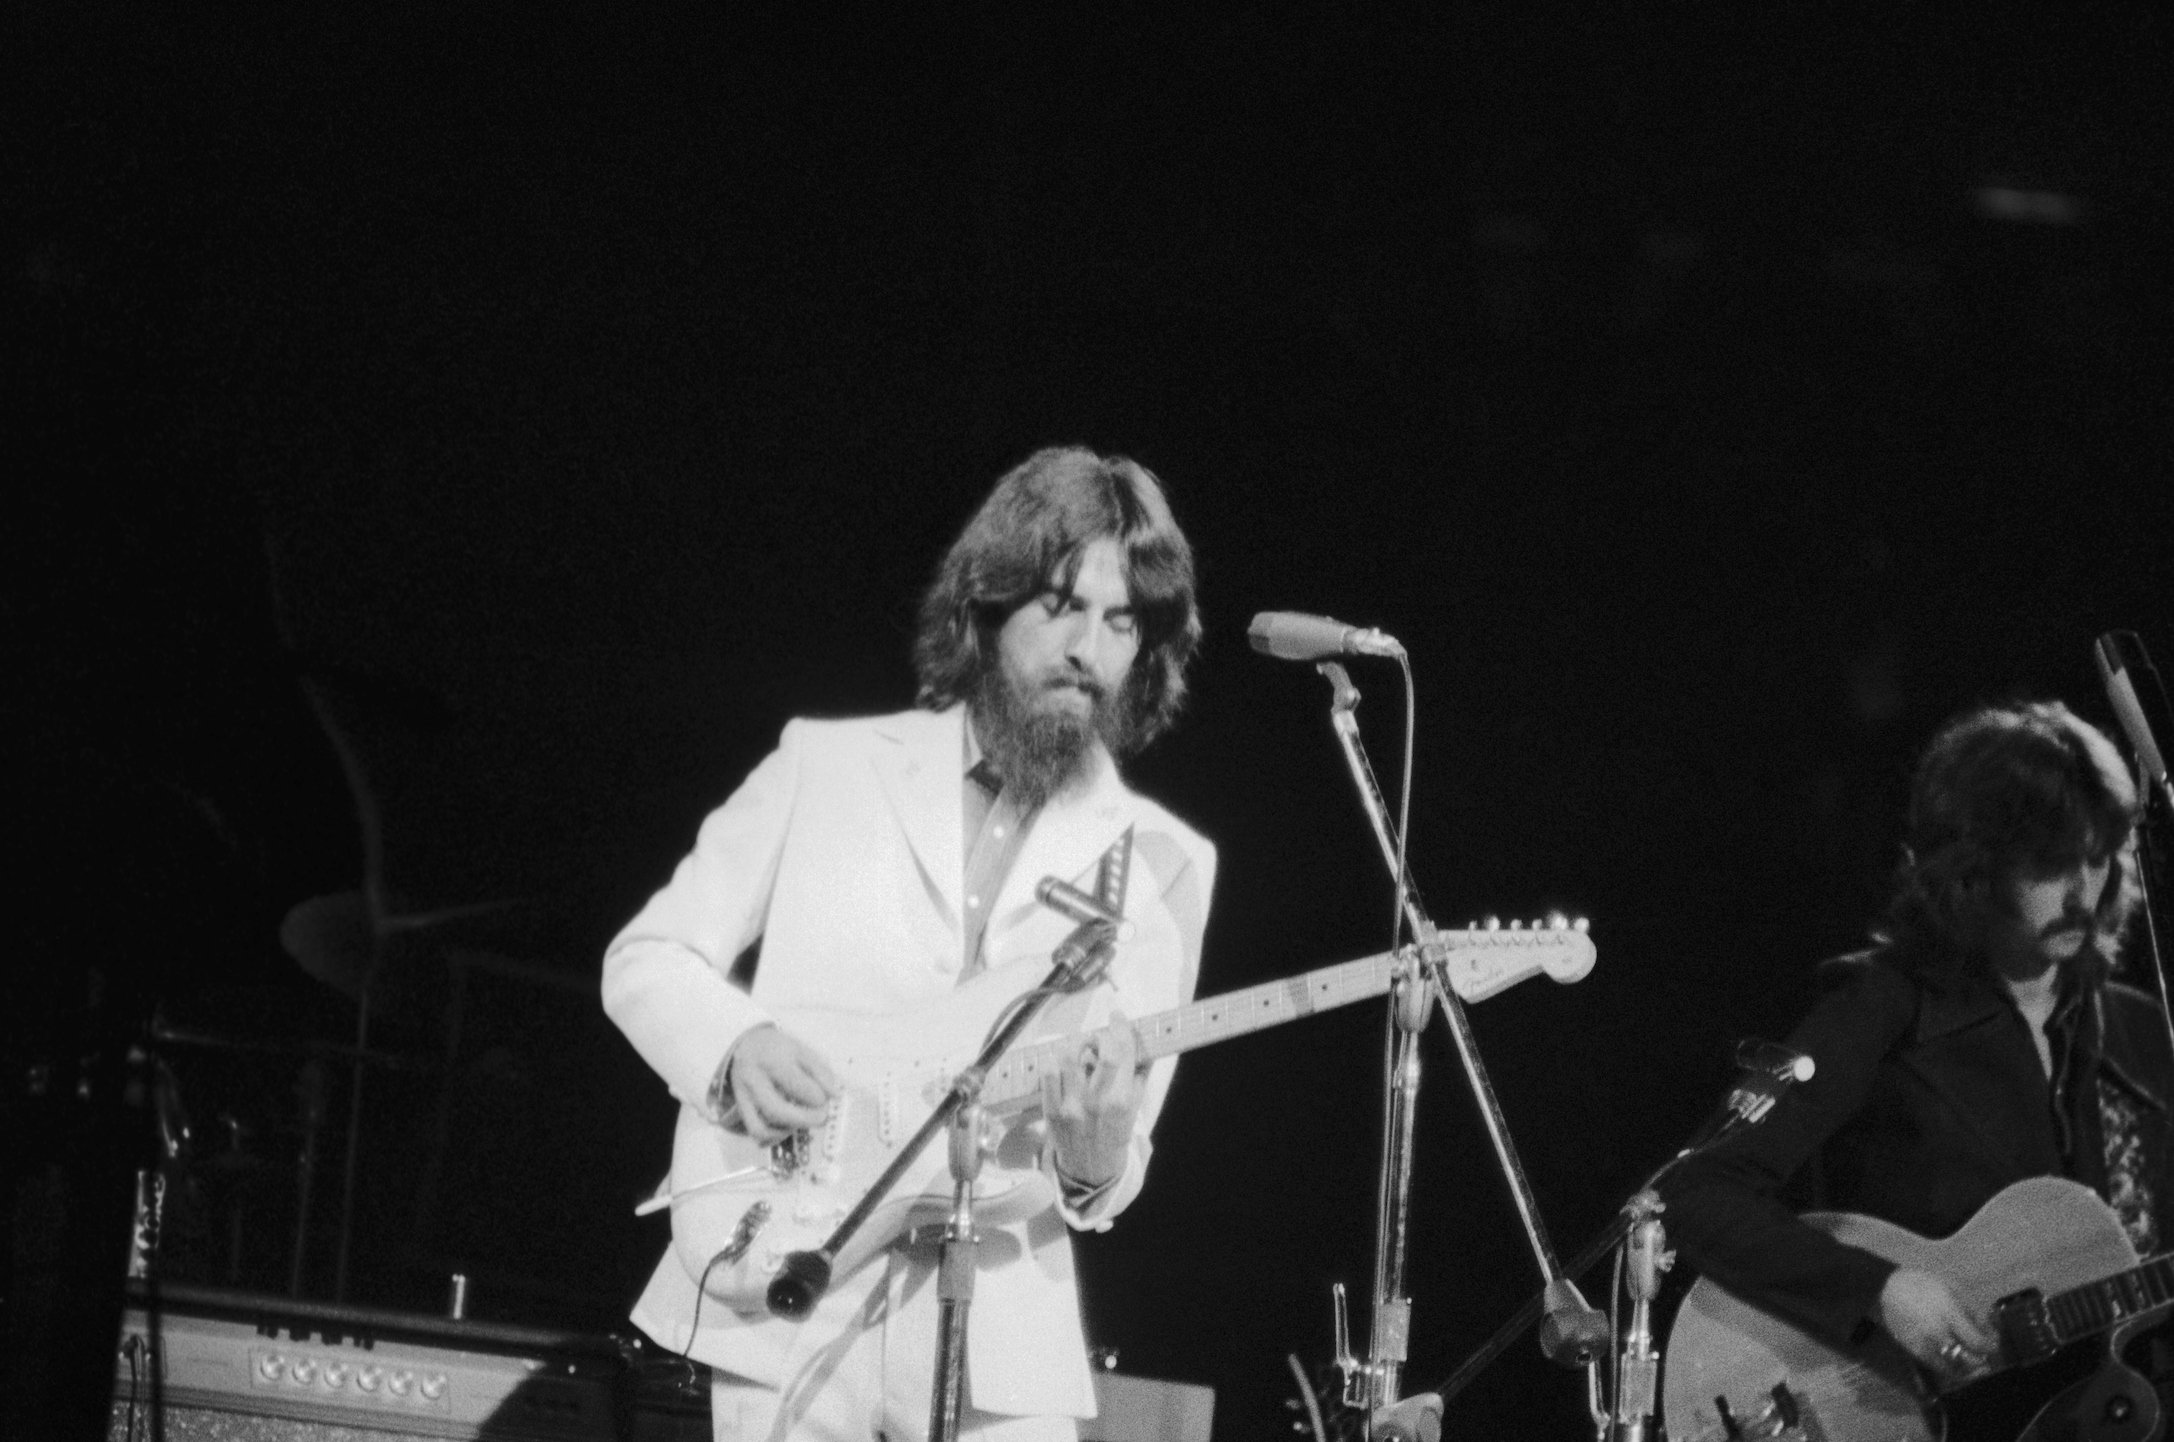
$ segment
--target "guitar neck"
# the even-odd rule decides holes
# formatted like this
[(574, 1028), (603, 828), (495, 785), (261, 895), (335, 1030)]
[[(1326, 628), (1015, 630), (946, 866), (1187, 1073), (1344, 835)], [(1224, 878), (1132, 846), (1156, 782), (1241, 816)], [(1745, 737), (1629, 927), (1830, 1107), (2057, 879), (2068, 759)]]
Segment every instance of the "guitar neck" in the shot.
[[(1393, 982), (1397, 957), (1384, 953), (1197, 1001), (1131, 1023), (1143, 1062), (1170, 1056), (1385, 994)], [(1078, 1044), (1078, 1038), (1061, 1038), (1020, 1049), (993, 1067), (984, 1084), (980, 1100), (991, 1107), (1024, 1100), (1038, 1092), (1041, 1074)]]
[(2043, 1301), (2044, 1316), (2061, 1345), (2100, 1333), (2135, 1315), (2174, 1303), (2174, 1253), (2148, 1260), (2135, 1268), (2052, 1295)]

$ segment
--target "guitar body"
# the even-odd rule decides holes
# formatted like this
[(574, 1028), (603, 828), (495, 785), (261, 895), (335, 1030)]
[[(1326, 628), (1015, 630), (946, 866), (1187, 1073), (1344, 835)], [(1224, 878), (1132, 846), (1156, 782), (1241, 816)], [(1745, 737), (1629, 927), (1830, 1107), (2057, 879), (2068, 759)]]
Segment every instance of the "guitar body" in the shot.
[[(1899, 1347), (1877, 1332), (1863, 1347), (1844, 1353), (1702, 1278), (1687, 1293), (1669, 1337), (1663, 1393), (1671, 1442), (1718, 1442), (1730, 1435), (1721, 1403), (1740, 1426), (1762, 1415), (1776, 1420), (1776, 1430), (1753, 1435), (1849, 1442), (1928, 1442), (1984, 1436), (2040, 1442), (2144, 1442), (2158, 1435), (2158, 1406), (2150, 1390), (2116, 1355), (2127, 1326), (2114, 1329), (2113, 1346), (2080, 1360), (2087, 1376), (2071, 1381), (2079, 1361), (2074, 1355), (1964, 1386), (1946, 1403), (1924, 1384), (1919, 1371)], [(1935, 1242), (1878, 1219), (1843, 1213), (1809, 1213), (1804, 1220), (1850, 1245), (1941, 1278), (1974, 1315), (1990, 1316), (1999, 1301), (2033, 1289), (2049, 1297), (2138, 1268), (2138, 1257), (2113, 1212), (2085, 1186), (2058, 1178), (2033, 1178), (2003, 1189), (1954, 1235)], [(2054, 1394), (2032, 1421), (2032, 1404)]]
[[(839, 1010), (780, 1013), (778, 1024), (825, 1055), (842, 1083), (824, 1127), (773, 1148), (711, 1123), (692, 1107), (682, 1107), (675, 1133), (671, 1176), (674, 1246), (694, 1277), (706, 1277), (707, 1292), (740, 1312), (761, 1312), (770, 1279), (788, 1252), (818, 1249), (940, 1103), (952, 1078), (973, 1061), (990, 1026), (1011, 1001), (1046, 975), (1046, 965), (1026, 962), (984, 973), (929, 1006), (878, 1018)], [(944, 1222), (954, 1197), (947, 1149), (941, 1136), (927, 1147), (832, 1262), (833, 1275), (844, 1278), (915, 1226)], [(1038, 1169), (1038, 1139), (1017, 1106), (991, 1109), (995, 1145), (975, 1182), (976, 1216), (985, 1225), (1003, 1224), (1037, 1213), (1054, 1202), (1054, 1192)], [(1086, 997), (1065, 997), (1046, 1006), (1025, 1041), (1081, 1031)], [(739, 1236), (744, 1225), (750, 1231), (739, 1258), (710, 1268), (711, 1261)], [(767, 1207), (766, 1219), (750, 1220), (757, 1202)]]

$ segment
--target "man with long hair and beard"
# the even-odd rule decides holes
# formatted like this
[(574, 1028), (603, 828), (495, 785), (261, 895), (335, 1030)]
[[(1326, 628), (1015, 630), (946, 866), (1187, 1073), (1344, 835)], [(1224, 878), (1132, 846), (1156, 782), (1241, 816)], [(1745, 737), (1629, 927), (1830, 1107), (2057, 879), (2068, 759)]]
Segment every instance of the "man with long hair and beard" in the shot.
[(1846, 1242), (1798, 1218), (1797, 1206), (1869, 1215), (1925, 1238), (1949, 1238), (2003, 1190), (2030, 1177), (2062, 1177), (2088, 1186), (2106, 1205), (2102, 1226), (2148, 1257), (2174, 1241), (2174, 1135), (2168, 1108), (2174, 1077), (2166, 1020), (2155, 997), (2111, 976), (2139, 894), (2133, 840), (2139, 804), (2113, 743), (2057, 701), (1978, 707), (1952, 720), (1932, 740), (1915, 771), (1896, 887), (1869, 949), (1825, 964), (1826, 991), (1788, 1042), (1817, 1064), (1812, 1079), (1783, 1096), (1761, 1124), (1684, 1163), (1663, 1187), (1669, 1237), (1705, 1276), (1851, 1359), (1884, 1335), (1945, 1390), (1968, 1384), (2009, 1361), (1995, 1319), (1958, 1297), (1953, 1269), (1926, 1269)]
[[(923, 601), (915, 649), (919, 707), (893, 716), (787, 724), (779, 746), (702, 825), (693, 852), (606, 950), (604, 1008), (682, 1103), (681, 1139), (737, 1132), (759, 1144), (821, 1129), (848, 1087), (840, 1063), (795, 1031), (825, 1015), (913, 1028), (969, 997), (1034, 986), (1074, 923), (1036, 900), (1035, 884), (1049, 876), (1092, 890), (1106, 857), (1126, 862), (1123, 941), (1091, 993), (1066, 1000), (1081, 1037), (1042, 1078), (1040, 1107), (1002, 1136), (995, 1159), (1025, 1175), (1047, 1202), (1020, 1220), (980, 1225), (968, 1334), (964, 1435), (1000, 1442), (1070, 1439), (1093, 1406), (1067, 1228), (1105, 1228), (1139, 1191), (1174, 1062), (1142, 1063), (1126, 1028), (1092, 1031), (1105, 1018), (1142, 1016), (1182, 1004), (1195, 985), (1216, 856), (1205, 839), (1123, 783), (1116, 767), (1174, 722), (1199, 634), (1191, 554), (1155, 477), (1131, 461), (1078, 448), (1040, 450), (1002, 478), (950, 550)], [(804, 1319), (779, 1318), (704, 1290), (719, 1238), (681, 1226), (695, 1199), (675, 1199), (675, 1238), (632, 1315), (659, 1344), (711, 1364), (715, 1433), (721, 1438), (919, 1439), (928, 1421), (937, 1338), (936, 1247), (912, 1230), (836, 1280)], [(773, 1268), (778, 1258), (756, 1222), (750, 1258)], [(734, 969), (754, 949), (751, 981)]]

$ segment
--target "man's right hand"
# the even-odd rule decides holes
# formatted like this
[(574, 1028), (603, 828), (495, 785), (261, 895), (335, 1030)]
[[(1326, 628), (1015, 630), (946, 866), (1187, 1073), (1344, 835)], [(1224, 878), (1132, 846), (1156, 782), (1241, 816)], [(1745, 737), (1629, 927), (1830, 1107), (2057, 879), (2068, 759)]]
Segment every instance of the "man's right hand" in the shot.
[(740, 1122), (752, 1139), (765, 1142), (778, 1140), (794, 1131), (819, 1127), (825, 1119), (825, 1108), (839, 1087), (833, 1070), (817, 1051), (772, 1024), (764, 1023), (742, 1034), (731, 1050), (729, 1080)]
[(1997, 1348), (1997, 1338), (1967, 1313), (1943, 1281), (1929, 1273), (1901, 1267), (1890, 1275), (1878, 1298), (1877, 1309), (1879, 1324), (1920, 1364), (1950, 1384), (1985, 1372)]

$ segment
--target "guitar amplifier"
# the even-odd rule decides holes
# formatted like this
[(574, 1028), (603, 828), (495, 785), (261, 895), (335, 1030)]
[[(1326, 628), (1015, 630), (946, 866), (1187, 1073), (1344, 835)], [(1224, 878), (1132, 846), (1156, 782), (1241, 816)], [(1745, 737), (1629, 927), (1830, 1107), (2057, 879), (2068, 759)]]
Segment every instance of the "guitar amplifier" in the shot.
[(312, 1303), (215, 1289), (171, 1286), (133, 1293), (121, 1331), (109, 1442), (389, 1442), (397, 1438), (505, 1439), (509, 1442), (710, 1442), (707, 1370), (670, 1361), (651, 1364), (633, 1339)]
[(1203, 1385), (1129, 1376), (1099, 1369), (1094, 1374), (1099, 1416), (1080, 1424), (1080, 1442), (1208, 1442), (1212, 1426), (1214, 1391)]

